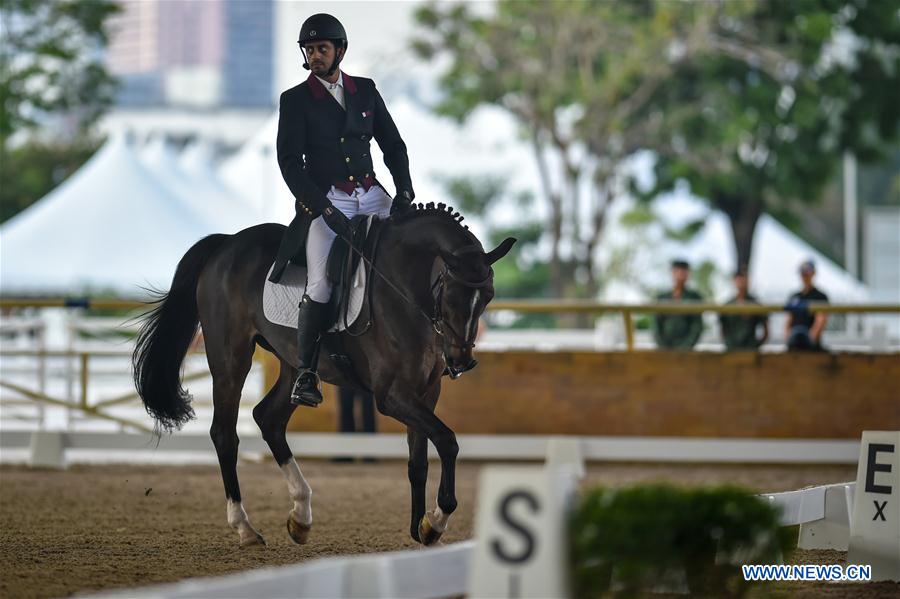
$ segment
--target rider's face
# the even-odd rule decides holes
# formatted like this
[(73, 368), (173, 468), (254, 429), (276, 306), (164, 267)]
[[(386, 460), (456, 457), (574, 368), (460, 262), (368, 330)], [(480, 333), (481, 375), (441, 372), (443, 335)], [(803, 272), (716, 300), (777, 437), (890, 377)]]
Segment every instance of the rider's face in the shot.
[(321, 41), (315, 41), (305, 45), (304, 48), (311, 71), (316, 75), (322, 77), (327, 73), (336, 58), (336, 48), (332, 41), (323, 40)]

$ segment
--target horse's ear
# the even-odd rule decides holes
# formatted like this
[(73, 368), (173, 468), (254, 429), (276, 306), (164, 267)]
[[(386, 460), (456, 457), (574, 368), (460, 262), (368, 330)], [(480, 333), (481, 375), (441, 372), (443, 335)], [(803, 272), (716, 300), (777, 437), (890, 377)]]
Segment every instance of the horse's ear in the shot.
[(517, 240), (516, 238), (512, 238), (510, 237), (501, 242), (497, 247), (486, 254), (486, 260), (488, 264), (493, 264), (505, 256)]

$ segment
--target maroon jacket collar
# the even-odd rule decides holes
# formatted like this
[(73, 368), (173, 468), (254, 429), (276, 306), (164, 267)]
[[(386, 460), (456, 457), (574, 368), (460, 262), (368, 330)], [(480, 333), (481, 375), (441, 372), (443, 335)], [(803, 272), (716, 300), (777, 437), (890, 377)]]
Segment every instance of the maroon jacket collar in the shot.
[[(318, 100), (327, 97), (327, 90), (321, 82), (314, 74), (310, 73), (307, 81), (314, 98)], [(344, 89), (350, 94), (356, 94), (357, 88), (352, 77), (341, 71), (342, 82)]]

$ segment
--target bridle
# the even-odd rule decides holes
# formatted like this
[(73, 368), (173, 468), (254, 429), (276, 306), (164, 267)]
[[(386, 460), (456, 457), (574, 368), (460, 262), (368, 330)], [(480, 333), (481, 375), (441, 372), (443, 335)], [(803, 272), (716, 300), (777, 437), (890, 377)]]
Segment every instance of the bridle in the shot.
[[(474, 348), (477, 330), (471, 334), (471, 339), (467, 336), (461, 335), (443, 318), (442, 303), (446, 280), (451, 280), (471, 289), (480, 289), (489, 285), (493, 276), (493, 268), (489, 269), (488, 275), (480, 281), (470, 281), (461, 277), (450, 269), (446, 263), (431, 288), (432, 295), (434, 299), (433, 308), (432, 325), (436, 333), (444, 339), (445, 351), (447, 346), (453, 346), (465, 350)], [(462, 343), (455, 343), (448, 341), (448, 332)]]
[[(368, 258), (349, 241), (347, 246), (360, 257), (369, 268), (369, 273), (374, 272), (409, 305), (416, 308), (418, 312), (431, 322), (432, 328), (442, 338), (443, 355), (448, 368), (451, 379), (455, 380), (465, 372), (472, 369), (478, 363), (474, 361), (459, 371), (449, 367), (449, 361), (447, 357), (450, 347), (457, 347), (464, 351), (474, 349), (477, 327), (471, 335), (471, 339), (465, 335), (460, 335), (451, 324), (444, 319), (442, 305), (443, 295), (446, 281), (450, 280), (472, 289), (480, 289), (490, 285), (493, 277), (493, 269), (489, 268), (488, 274), (484, 279), (477, 281), (471, 281), (464, 278), (452, 270), (446, 261), (431, 288), (433, 303), (432, 315), (428, 315), (417, 303), (412, 300), (375, 266), (374, 261)], [(371, 325), (371, 318), (362, 332), (356, 333), (351, 333), (348, 326), (345, 330), (353, 336), (359, 336), (368, 331)], [(457, 342), (453, 343), (450, 339), (451, 334)], [(347, 241), (343, 236), (339, 234), (341, 238)]]

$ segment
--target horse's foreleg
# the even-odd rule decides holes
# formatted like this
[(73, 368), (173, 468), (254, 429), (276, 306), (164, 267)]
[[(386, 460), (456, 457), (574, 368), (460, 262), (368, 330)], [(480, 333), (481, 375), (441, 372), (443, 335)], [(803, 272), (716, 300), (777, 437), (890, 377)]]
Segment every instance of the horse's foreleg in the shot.
[(428, 471), (427, 446), (428, 440), (425, 436), (408, 427), (407, 436), (409, 450), (408, 475), (411, 491), (411, 514), (410, 535), (415, 541), (423, 542), (419, 535), (419, 526), (425, 516), (426, 496), (426, 487)]
[(379, 401), (379, 408), (382, 413), (398, 420), (409, 428), (423, 435), (435, 445), (441, 461), (441, 479), (437, 500), (437, 508), (423, 517), (418, 526), (418, 540), (427, 546), (437, 541), (445, 530), (450, 516), (455, 510), (457, 506), (455, 491), (455, 469), (458, 446), (455, 434), (426, 406), (416, 401), (385, 398)]
[(254, 417), (271, 451), (285, 478), (290, 496), (293, 502), (293, 508), (288, 514), (287, 529), (292, 539), (298, 544), (306, 543), (312, 524), (311, 499), (312, 491), (301, 471), (286, 440), (286, 426), (296, 406), (289, 401), (291, 385), (297, 371), (282, 360), (279, 378), (275, 385), (253, 410)]

